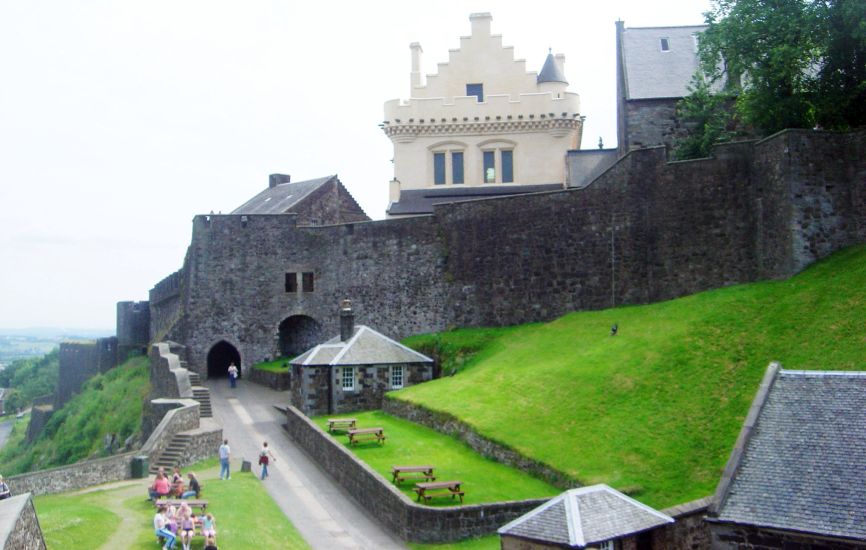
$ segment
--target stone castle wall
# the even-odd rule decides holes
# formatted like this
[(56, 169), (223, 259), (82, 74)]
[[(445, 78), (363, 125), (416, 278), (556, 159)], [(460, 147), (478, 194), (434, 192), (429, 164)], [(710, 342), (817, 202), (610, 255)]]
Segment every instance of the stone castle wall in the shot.
[(54, 407), (57, 411), (76, 394), (80, 392), (83, 385), (93, 376), (106, 372), (117, 365), (118, 341), (117, 337), (99, 338), (94, 342), (65, 342), (60, 344), (58, 380), (55, 394)]
[(138, 302), (124, 301), (117, 304), (116, 334), (122, 362), (130, 351), (142, 349), (150, 342), (150, 311), (149, 302), (145, 301)]
[[(351, 298), (359, 321), (396, 338), (456, 326), (496, 326), (548, 320), (570, 311), (654, 302), (732, 284), (792, 275), (813, 261), (847, 245), (866, 241), (866, 132), (845, 134), (788, 130), (760, 142), (743, 142), (717, 146), (715, 158), (669, 163), (663, 147), (631, 151), (586, 188), (438, 205), (432, 216), (321, 227), (299, 227), (295, 215), (250, 215), (244, 224), (238, 215), (197, 216), (193, 223), (193, 238), (182, 273), (181, 328), (171, 335), (188, 346), (190, 367), (203, 372), (210, 348), (223, 339), (238, 349), (243, 367), (278, 355), (279, 323), (291, 315), (307, 315), (322, 325), (324, 337), (338, 333), (337, 304), (341, 298)], [(285, 273), (314, 272), (315, 291), (286, 293)]]
[(33, 502), (30, 494), (21, 494), (0, 502), (0, 547), (4, 550), (44, 550), (46, 546)]

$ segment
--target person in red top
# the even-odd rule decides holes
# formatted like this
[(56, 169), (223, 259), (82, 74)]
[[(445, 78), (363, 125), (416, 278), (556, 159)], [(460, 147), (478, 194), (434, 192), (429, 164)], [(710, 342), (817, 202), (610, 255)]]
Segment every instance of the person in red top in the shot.
[(171, 485), (170, 481), (163, 472), (159, 472), (149, 490), (150, 499), (155, 500), (162, 496), (168, 496), (171, 490)]

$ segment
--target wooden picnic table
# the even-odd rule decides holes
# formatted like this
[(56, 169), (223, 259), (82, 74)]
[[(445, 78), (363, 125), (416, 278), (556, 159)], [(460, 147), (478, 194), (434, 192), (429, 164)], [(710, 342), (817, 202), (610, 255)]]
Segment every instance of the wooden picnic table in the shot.
[[(393, 477), (392, 481), (395, 483), (399, 483), (411, 478), (419, 479), (423, 479), (426, 481), (435, 481), (434, 466), (424, 465), (419, 466), (392, 466), (391, 470)], [(410, 476), (405, 474), (413, 474)]]
[(185, 502), (190, 508), (199, 508), (202, 514), (205, 513), (208, 505), (208, 500), (200, 499), (157, 499), (153, 501), (156, 507), (165, 506), (173, 506), (178, 507)]
[(375, 440), (377, 443), (384, 444), (385, 440), (384, 429), (381, 427), (370, 427), (372, 428), (354, 429), (349, 429), (347, 432), (349, 439), (350, 445), (356, 445), (357, 443)]
[(356, 428), (356, 418), (330, 418), (327, 420), (328, 424), (328, 431), (332, 432), (335, 430), (347, 430)]
[(459, 496), (461, 504), (463, 501), (464, 492), (460, 489), (462, 482), (454, 480), (455, 481), (425, 482), (417, 482), (414, 489), (418, 496), (419, 503), (423, 497), (426, 503), (432, 498), (439, 496), (450, 496), (453, 500), (454, 496)]

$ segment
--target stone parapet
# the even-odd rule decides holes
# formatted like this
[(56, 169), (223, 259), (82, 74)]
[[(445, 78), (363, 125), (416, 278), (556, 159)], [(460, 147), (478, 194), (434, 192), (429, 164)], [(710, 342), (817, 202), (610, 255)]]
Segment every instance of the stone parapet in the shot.
[(5, 550), (44, 550), (46, 546), (36, 512), (32, 501), (31, 494), (25, 493), (0, 502), (0, 549)]
[(427, 543), (449, 542), (492, 533), (501, 526), (544, 503), (548, 499), (536, 499), (474, 505), (466, 505), (443, 508), (422, 506), (411, 501), (382, 476), (360, 460), (312, 422), (296, 408), (288, 407), (285, 427), (289, 435), (334, 479), (370, 514), (375, 517), (391, 531), (404, 540)]
[(291, 372), (279, 373), (254, 368), (247, 370), (247, 381), (259, 384), (270, 388), (276, 391), (286, 391), (290, 389), (291, 385)]
[(37, 495), (59, 493), (131, 478), (131, 466), (132, 458), (139, 452), (129, 452), (108, 457), (89, 460), (69, 465), (7, 477), (6, 481), (13, 494), (21, 494), (27, 492)]

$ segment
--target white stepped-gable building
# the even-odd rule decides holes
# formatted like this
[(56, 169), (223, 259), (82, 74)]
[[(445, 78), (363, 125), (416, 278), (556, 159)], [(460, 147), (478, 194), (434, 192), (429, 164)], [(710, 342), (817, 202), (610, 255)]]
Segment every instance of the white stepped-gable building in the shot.
[(389, 217), (431, 213), (433, 204), (495, 195), (512, 194), (563, 188), (566, 181), (566, 152), (580, 147), (582, 124), (578, 94), (568, 91), (563, 68), (564, 56), (549, 54), (541, 72), (527, 71), (525, 61), (514, 59), (513, 47), (503, 46), (501, 35), (491, 33), (491, 15), (487, 13), (471, 14), (471, 35), (460, 37), (460, 49), (450, 50), (448, 62), (438, 64), (438, 71), (422, 80), (420, 43), (412, 43), (411, 94), (408, 100), (395, 99), (385, 103), (383, 129), (394, 145), (394, 178), (391, 183)]

